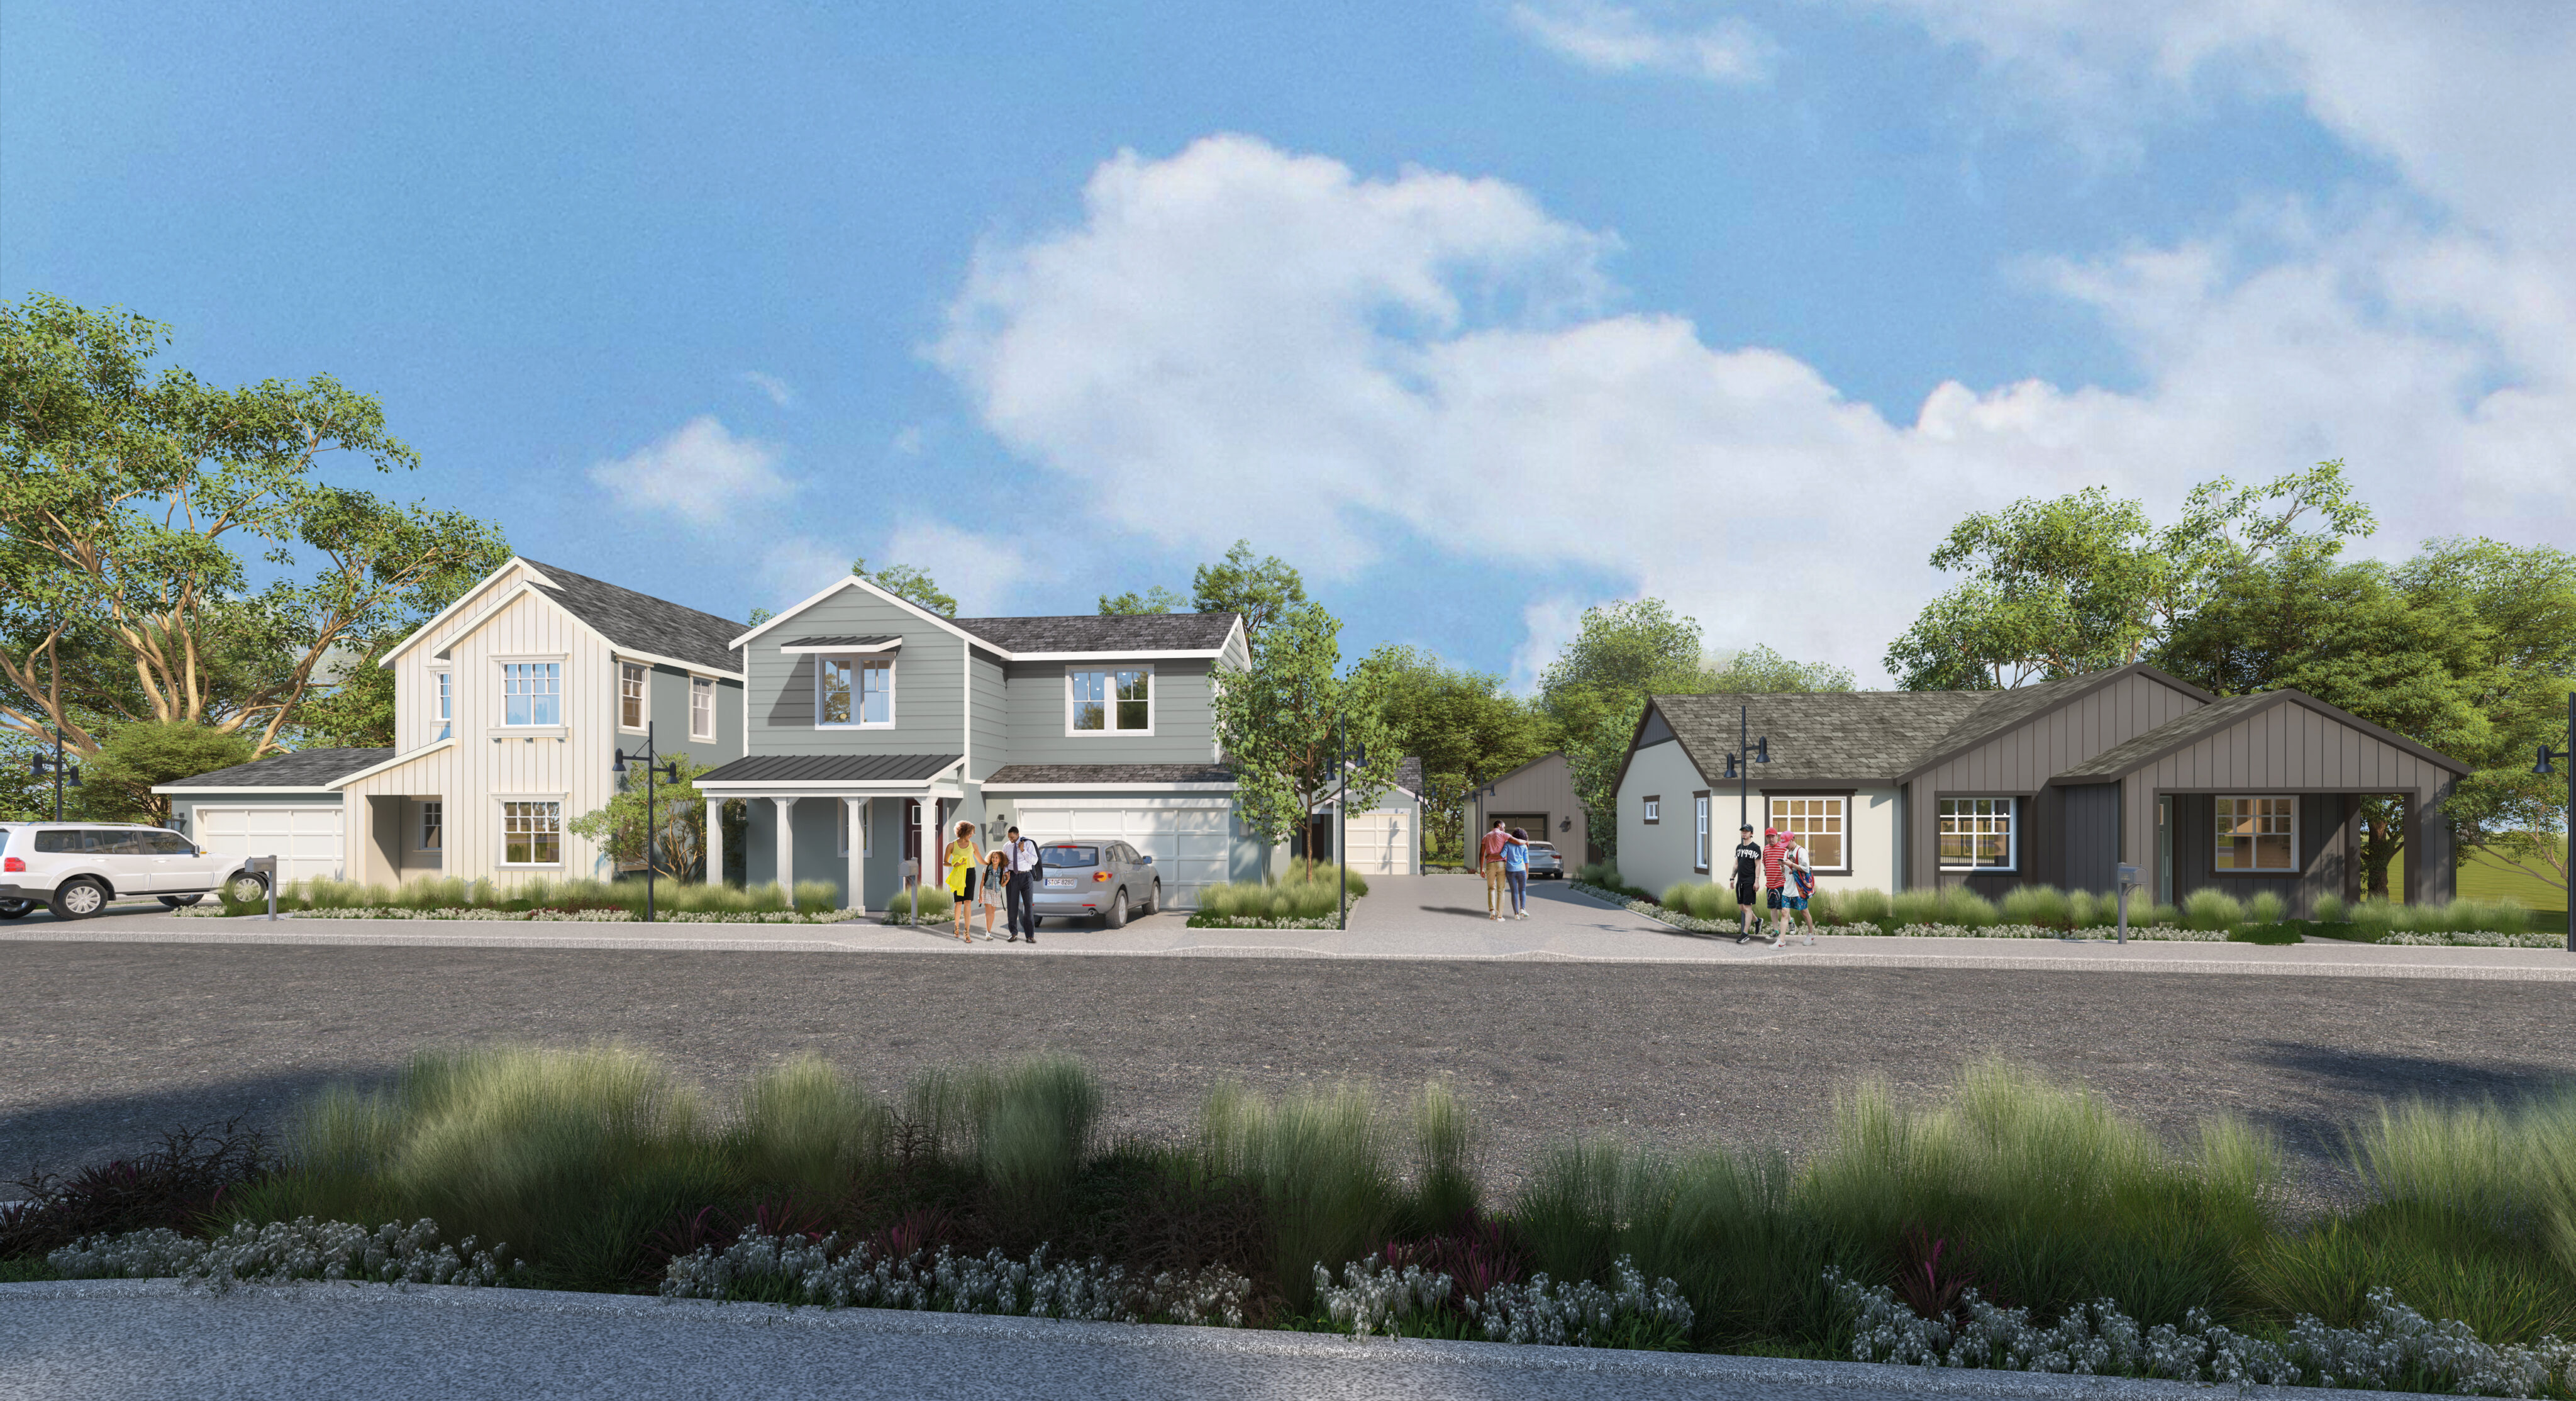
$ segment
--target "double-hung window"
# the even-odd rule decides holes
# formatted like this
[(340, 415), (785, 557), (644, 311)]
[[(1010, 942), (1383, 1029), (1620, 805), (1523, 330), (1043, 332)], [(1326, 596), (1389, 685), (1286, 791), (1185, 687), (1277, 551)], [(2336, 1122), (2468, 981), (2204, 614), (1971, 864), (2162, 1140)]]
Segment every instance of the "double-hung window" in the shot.
[(1077, 670), (1068, 672), (1068, 732), (1077, 734), (1096, 733), (1152, 734), (1153, 728), (1152, 670), (1148, 668)]
[(891, 726), (894, 722), (894, 661), (839, 657), (820, 658), (817, 671), (817, 724), (825, 726)]
[(2299, 869), (2297, 861), (2297, 799), (2289, 796), (2221, 796), (2214, 800), (2215, 834), (2214, 869), (2219, 872), (2296, 874)]
[(451, 672), (444, 670), (432, 672), (432, 712), (433, 742), (449, 739), (453, 732), (453, 689)]
[(1660, 824), (1660, 795), (1652, 795), (1642, 798), (1642, 821), (1647, 824)]
[(502, 664), (503, 694), (503, 722), (505, 726), (555, 726), (561, 724), (561, 662), (510, 662)]
[(1802, 797), (1773, 797), (1768, 800), (1771, 827), (1793, 834), (1807, 850), (1811, 868), (1818, 872), (1847, 870), (1850, 864), (1847, 849), (1847, 799), (1839, 796), (1810, 796)]
[(501, 804), (503, 820), (503, 865), (561, 865), (561, 803), (557, 801), (506, 800)]
[(2015, 829), (2015, 799), (2007, 797), (1939, 799), (1938, 858), (1942, 870), (2017, 870), (2017, 833)]
[(417, 850), (424, 852), (440, 852), (443, 848), (443, 799), (427, 799), (420, 802), (420, 827)]
[(716, 738), (716, 683), (710, 678), (692, 677), (690, 681), (690, 732), (692, 740), (711, 741)]
[(1711, 855), (1711, 800), (1707, 793), (1694, 794), (1694, 871), (1705, 872), (1710, 869)]
[(646, 703), (647, 667), (634, 663), (619, 663), (619, 723), (622, 728), (641, 731), (646, 727)]

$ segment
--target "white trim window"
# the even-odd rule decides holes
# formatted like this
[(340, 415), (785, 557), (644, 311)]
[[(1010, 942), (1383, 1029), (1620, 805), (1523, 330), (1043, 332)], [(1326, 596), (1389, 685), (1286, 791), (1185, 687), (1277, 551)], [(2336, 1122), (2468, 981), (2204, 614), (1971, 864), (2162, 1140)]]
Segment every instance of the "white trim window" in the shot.
[[(847, 858), (851, 853), (851, 804), (845, 800), (835, 799), (837, 854)], [(863, 800), (858, 805), (858, 854), (864, 857), (872, 854), (872, 800)]]
[(1660, 795), (1643, 797), (1642, 802), (1642, 822), (1649, 824), (1660, 824)]
[(2017, 870), (2017, 825), (2015, 821), (2016, 799), (2008, 797), (1940, 798), (1938, 817), (1938, 865), (1944, 871)]
[(561, 724), (561, 663), (553, 661), (538, 662), (506, 662), (501, 664), (503, 701), (502, 724), (511, 727), (557, 726)]
[(1067, 733), (1073, 735), (1096, 734), (1152, 735), (1154, 731), (1153, 670), (1149, 666), (1111, 669), (1074, 669), (1067, 672)]
[(419, 807), (419, 826), (417, 850), (423, 852), (439, 852), (443, 850), (443, 799), (423, 799)]
[(1839, 796), (1770, 797), (1769, 801), (1770, 826), (1793, 834), (1807, 849), (1811, 869), (1817, 872), (1845, 872), (1850, 870), (1848, 812), (1848, 800)]
[(647, 668), (640, 663), (621, 662), (619, 666), (619, 725), (623, 729), (641, 732), (646, 727)]
[(894, 660), (828, 655), (817, 659), (816, 723), (818, 727), (886, 727), (894, 724)]
[(713, 741), (716, 737), (717, 716), (716, 707), (716, 683), (712, 678), (690, 677), (690, 734), (694, 741)]
[(502, 800), (503, 849), (501, 863), (505, 866), (558, 866), (562, 864), (562, 804), (559, 800)]
[(1703, 792), (1694, 796), (1695, 837), (1694, 842), (1694, 870), (1701, 873), (1710, 870), (1711, 852), (1711, 798)]
[(433, 727), (432, 742), (450, 739), (453, 733), (453, 688), (451, 671), (441, 668), (431, 672), (432, 696), (431, 702)]
[(2296, 874), (2298, 870), (2297, 798), (2290, 796), (2219, 796), (2214, 799), (2215, 838), (2212, 869), (2224, 873)]

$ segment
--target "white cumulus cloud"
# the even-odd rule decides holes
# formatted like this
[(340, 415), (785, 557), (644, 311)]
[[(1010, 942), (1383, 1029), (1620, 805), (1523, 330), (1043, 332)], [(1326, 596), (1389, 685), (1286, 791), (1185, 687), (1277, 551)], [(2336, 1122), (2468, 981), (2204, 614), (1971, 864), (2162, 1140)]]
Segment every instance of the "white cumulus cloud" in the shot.
[(719, 523), (784, 499), (796, 488), (777, 470), (783, 454), (776, 445), (732, 434), (714, 415), (703, 415), (628, 456), (593, 464), (586, 475), (624, 508), (664, 511), (685, 521)]
[(757, 389), (776, 406), (782, 408), (793, 407), (797, 397), (792, 386), (779, 377), (756, 370), (745, 370), (738, 376), (741, 380)]
[[(1163, 161), (1122, 154), (1094, 173), (1073, 226), (980, 252), (937, 352), (1008, 447), (1073, 484), (1098, 520), (1178, 548), (1217, 549), (1250, 529), (1325, 575), (1357, 570), (1394, 538), (1506, 567), (1578, 566), (1629, 582), (1699, 617), (1719, 647), (1760, 643), (1870, 673), (1936, 581), (1924, 560), (1960, 514), (2099, 482), (2168, 508), (2191, 483), (2221, 473), (2260, 479), (2341, 454), (2402, 538), (2462, 527), (2533, 539), (2576, 526), (2564, 452), (2571, 413), (2557, 312), (2506, 306), (2529, 264), (2506, 249), (2392, 216), (2364, 231), (2305, 236), (2289, 209), (2255, 217), (2265, 246), (2308, 237), (2289, 262), (2247, 266), (2234, 231), (2197, 245), (2046, 265), (2043, 277), (2102, 316), (2134, 349), (2149, 382), (2136, 393), (2046, 384), (1942, 385), (1905, 418), (1847, 398), (1805, 361), (1775, 348), (1723, 344), (1681, 316), (1610, 310), (1612, 237), (1562, 222), (1513, 185), (1416, 169), (1377, 179), (1243, 137), (1210, 137)], [(1568, 603), (1550, 599), (1527, 618), (1535, 644), (1567, 627)], [(2532, 351), (2518, 354), (2496, 333), (2518, 326)]]
[(1773, 46), (1756, 28), (1739, 17), (1723, 16), (1695, 25), (1660, 25), (1636, 9), (1602, 0), (1527, 0), (1510, 11), (1512, 23), (1542, 46), (1583, 67), (1605, 73), (1641, 71), (1674, 74), (1726, 83), (1759, 82), (1768, 76)]

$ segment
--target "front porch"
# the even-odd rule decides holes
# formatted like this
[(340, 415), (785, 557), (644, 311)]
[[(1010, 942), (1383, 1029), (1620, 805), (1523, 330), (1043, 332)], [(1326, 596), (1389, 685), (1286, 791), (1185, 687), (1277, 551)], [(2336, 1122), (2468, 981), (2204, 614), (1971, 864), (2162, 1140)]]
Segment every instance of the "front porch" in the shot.
[(697, 786), (708, 802), (707, 870), (721, 879), (730, 868), (723, 804), (744, 802), (742, 869), (745, 884), (827, 882), (835, 886), (844, 907), (882, 910), (918, 874), (935, 883), (942, 873), (922, 866), (924, 852), (935, 869), (945, 830), (961, 819), (981, 823), (981, 799), (962, 780), (962, 755), (771, 756), (740, 759), (699, 778)]

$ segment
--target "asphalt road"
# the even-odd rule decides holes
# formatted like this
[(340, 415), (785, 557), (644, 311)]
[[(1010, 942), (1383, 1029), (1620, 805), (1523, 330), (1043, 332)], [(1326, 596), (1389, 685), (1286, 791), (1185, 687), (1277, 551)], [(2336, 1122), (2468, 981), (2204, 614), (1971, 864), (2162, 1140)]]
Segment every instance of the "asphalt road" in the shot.
[(300, 1095), (336, 1078), (383, 1076), (419, 1047), (501, 1040), (569, 1046), (612, 1038), (650, 1049), (719, 1093), (750, 1069), (813, 1048), (887, 1090), (921, 1066), (1052, 1050), (1085, 1058), (1106, 1083), (1111, 1131), (1185, 1132), (1207, 1087), (1229, 1077), (1263, 1090), (1353, 1076), (1400, 1095), (1429, 1076), (1449, 1076), (1492, 1128), (1492, 1171), (1510, 1178), (1547, 1142), (1583, 1133), (1663, 1143), (1805, 1141), (1826, 1125), (1835, 1091), (1866, 1075), (1929, 1097), (1970, 1057), (2018, 1057), (2099, 1089), (2117, 1106), (2179, 1136), (2201, 1115), (2227, 1109), (2274, 1126), (2315, 1163), (2381, 1096), (2513, 1097), (2576, 1078), (2565, 987), (2546, 983), (1855, 968), (1223, 958), (1007, 959), (683, 951), (8, 943), (0, 957), (0, 1177), (96, 1160), (152, 1142), (163, 1127), (228, 1119), (270, 1124)]

